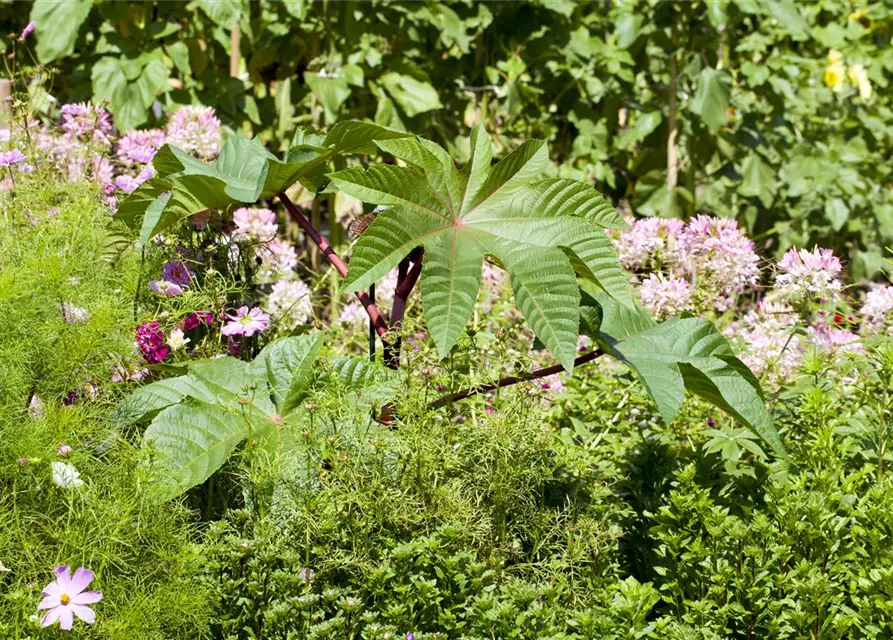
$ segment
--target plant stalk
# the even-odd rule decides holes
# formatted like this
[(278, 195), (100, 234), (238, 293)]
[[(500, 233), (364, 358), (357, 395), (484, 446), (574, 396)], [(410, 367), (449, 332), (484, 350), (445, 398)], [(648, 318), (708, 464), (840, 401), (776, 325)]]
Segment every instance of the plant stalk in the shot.
[[(468, 388), (458, 392), (441, 397), (429, 404), (429, 408), (435, 408), (473, 396), (516, 384), (521, 382), (533, 380), (549, 376), (560, 372), (565, 368), (558, 364), (513, 376), (505, 377), (492, 382)], [(596, 359), (605, 353), (600, 348), (575, 358), (574, 366), (579, 366)]]
[[(332, 248), (288, 197), (284, 192), (278, 194), (281, 201), (292, 217), (338, 272), (342, 277), (346, 277), (348, 269), (346, 264), (343, 260)], [(377, 334), (383, 336), (388, 333), (388, 328), (380, 311), (371, 299), (366, 291), (358, 291), (356, 295), (370, 318)]]

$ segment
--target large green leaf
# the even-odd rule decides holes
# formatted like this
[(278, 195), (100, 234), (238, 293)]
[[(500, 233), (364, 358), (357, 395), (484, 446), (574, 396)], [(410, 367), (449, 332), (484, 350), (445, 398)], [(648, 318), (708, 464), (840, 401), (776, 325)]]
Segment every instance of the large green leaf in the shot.
[(404, 161), (409, 166), (375, 165), (365, 168), (355, 167), (328, 175), (335, 187), (365, 202), (391, 207), (378, 215), (355, 245), (345, 285), (349, 291), (365, 288), (390, 270), (415, 247), (425, 247), (421, 279), (422, 310), (441, 357), (449, 353), (468, 321), (480, 284), (481, 263), (485, 254), (496, 258), (509, 272), (517, 304), (535, 333), (567, 369), (573, 368), (579, 320), (579, 290), (574, 273), (595, 283), (625, 305), (633, 306), (632, 294), (610, 239), (602, 232), (604, 227), (623, 228), (627, 225), (589, 185), (564, 179), (542, 179), (549, 157), (543, 141), (527, 141), (492, 167), (490, 141), (481, 127), (475, 127), (470, 142), (472, 157), (460, 172), (447, 152), (432, 142), (415, 137), (376, 142), (380, 149)]
[(280, 429), (284, 418), (301, 420), (295, 410), (309, 391), (315, 361), (322, 345), (321, 334), (278, 339), (266, 346), (252, 363), (229, 357), (189, 362), (187, 375), (158, 381), (140, 388), (121, 402), (116, 409), (116, 419), (122, 426), (151, 419), (151, 423), (144, 435), (144, 444), (158, 454), (153, 482), (162, 497), (170, 498), (205, 480), (223, 463), (240, 441), (250, 434), (258, 447), (280, 447), (286, 439)]
[(153, 488), (159, 498), (164, 500), (172, 498), (208, 479), (228, 458), (249, 433), (249, 423), (233, 410), (218, 406), (192, 402), (173, 405), (159, 413), (145, 433), (144, 442), (154, 453), (151, 479)]
[(584, 295), (583, 326), (607, 352), (626, 363), (638, 374), (665, 421), (670, 422), (683, 404), (686, 389), (730, 414), (755, 432), (781, 457), (787, 455), (768, 411), (758, 382), (752, 373), (735, 355), (726, 339), (709, 321), (699, 318), (675, 318), (657, 325), (641, 311), (629, 311), (602, 294), (596, 299)]
[(318, 334), (281, 338), (267, 345), (254, 360), (252, 366), (257, 369), (258, 377), (266, 379), (270, 396), (280, 416), (287, 415), (297, 408), (306, 395), (316, 359), (323, 344), (323, 336)]
[(66, 1), (52, 0), (36, 0), (31, 8), (30, 19), (36, 23), (35, 32), (37, 40), (36, 50), (39, 61), (44, 64), (50, 63), (58, 59), (72, 54), (80, 27), (88, 17), (92, 6), (92, 0), (70, 0)]
[(248, 140), (236, 135), (230, 136), (215, 161), (206, 163), (169, 144), (162, 147), (152, 160), (157, 176), (141, 186), (121, 202), (117, 216), (132, 229), (141, 229), (140, 239), (145, 242), (188, 216), (209, 209), (224, 209), (274, 197), (299, 181), (309, 189), (317, 191), (324, 186), (326, 165), (334, 156), (355, 153), (370, 153), (375, 151), (374, 140), (390, 140), (410, 135), (372, 124), (352, 121), (336, 124), (324, 138), (312, 131), (298, 130), (292, 146), (281, 160), (270, 153), (259, 139)]

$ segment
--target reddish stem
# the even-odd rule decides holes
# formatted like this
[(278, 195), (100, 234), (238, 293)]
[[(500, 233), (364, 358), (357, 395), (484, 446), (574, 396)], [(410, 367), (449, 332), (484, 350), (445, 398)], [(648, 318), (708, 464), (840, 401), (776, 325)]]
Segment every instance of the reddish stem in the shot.
[[(346, 277), (348, 270), (347, 265), (329, 244), (327, 240), (323, 238), (295, 205), (291, 201), (284, 192), (277, 194), (283, 204), (293, 218), (307, 235), (317, 246), (342, 277)], [(356, 295), (370, 318), (379, 336), (383, 336), (387, 333), (388, 328), (379, 309), (371, 300), (366, 291), (358, 291)]]
[[(392, 331), (396, 334), (393, 341), (385, 344), (385, 365), (396, 370), (399, 366), (399, 358), (402, 340), (399, 333), (405, 313), (407, 300), (419, 277), (422, 264), (422, 250), (414, 252), (399, 262), (397, 284), (395, 291), (394, 300), (390, 317)], [(410, 260), (414, 261), (411, 269), (409, 268)]]
[[(496, 381), (468, 388), (458, 392), (444, 396), (430, 403), (429, 407), (434, 408), (465, 399), (471, 396), (489, 392), (493, 390), (526, 381), (543, 378), (560, 372), (565, 368), (559, 364), (512, 376), (506, 377)], [(574, 365), (579, 366), (596, 359), (604, 353), (600, 348), (575, 358)]]

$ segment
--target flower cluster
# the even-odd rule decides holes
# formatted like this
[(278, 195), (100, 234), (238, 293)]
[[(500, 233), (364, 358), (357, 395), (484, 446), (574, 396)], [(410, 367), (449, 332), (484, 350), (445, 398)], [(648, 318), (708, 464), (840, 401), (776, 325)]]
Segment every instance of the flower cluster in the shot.
[(280, 329), (290, 331), (295, 329), (299, 326), (307, 323), (312, 317), (313, 310), (310, 295), (311, 291), (307, 284), (299, 280), (282, 279), (273, 284), (272, 289), (266, 301), (265, 310), (273, 319)]
[(235, 228), (233, 235), (233, 239), (239, 242), (254, 242), (265, 243), (273, 241), (276, 237), (278, 230), (276, 213), (268, 209), (243, 207), (235, 210), (232, 215)]
[(190, 106), (184, 106), (177, 110), (169, 120), (166, 130), (167, 142), (184, 150), (205, 159), (213, 159), (218, 155), (220, 147), (221, 124), (212, 107)]
[(735, 221), (699, 215), (686, 222), (674, 219), (648, 218), (634, 221), (630, 229), (619, 232), (614, 240), (622, 265), (633, 272), (653, 272), (641, 282), (639, 292), (644, 305), (660, 318), (686, 311), (705, 311), (712, 308), (722, 312), (732, 308), (738, 297), (757, 285), (760, 278), (759, 259), (753, 242), (746, 237)]
[(135, 130), (122, 135), (117, 142), (116, 157), (124, 164), (128, 166), (137, 165), (145, 165), (151, 162), (157, 152), (166, 142), (166, 135), (163, 130), (154, 129), (150, 130)]
[(860, 311), (862, 317), (861, 328), (862, 333), (868, 335), (886, 332), (893, 332), (893, 286), (883, 285), (873, 289), (866, 294), (865, 299)]
[(652, 273), (642, 281), (639, 290), (639, 295), (644, 306), (656, 319), (663, 319), (677, 315), (692, 309), (692, 288), (686, 280), (664, 275), (660, 273)]
[(832, 49), (828, 54), (827, 59), (828, 63), (824, 72), (824, 83), (838, 93), (844, 93), (851, 85), (858, 93), (860, 100), (869, 101), (873, 92), (873, 88), (867, 72), (863, 65), (858, 63), (846, 66), (844, 62), (844, 56), (840, 51)]
[(828, 249), (816, 247), (812, 251), (793, 248), (786, 253), (778, 264), (778, 274), (775, 281), (774, 294), (779, 298), (795, 304), (818, 300), (832, 300), (837, 298), (842, 288), (840, 278), (842, 267), (840, 260)]

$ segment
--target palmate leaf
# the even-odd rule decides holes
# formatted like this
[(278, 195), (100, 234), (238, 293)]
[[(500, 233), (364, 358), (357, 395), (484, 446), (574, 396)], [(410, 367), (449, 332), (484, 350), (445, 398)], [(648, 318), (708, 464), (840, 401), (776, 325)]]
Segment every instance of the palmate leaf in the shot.
[(475, 127), (471, 137), (472, 158), (460, 172), (448, 152), (432, 142), (417, 137), (375, 141), (379, 148), (405, 162), (409, 166), (373, 165), (366, 168), (355, 167), (328, 175), (334, 186), (349, 195), (369, 203), (388, 206), (362, 234), (353, 252), (345, 285), (350, 292), (366, 287), (391, 269), (415, 247), (425, 247), (420, 285), (423, 314), (441, 357), (449, 353), (467, 324), (479, 289), (483, 258), (490, 255), (508, 270), (519, 309), (538, 337), (569, 371), (573, 366), (579, 322), (579, 291), (576, 276), (590, 280), (622, 304), (633, 306), (631, 291), (605, 228), (623, 228), (627, 226), (609, 203), (586, 184), (564, 179), (542, 179), (549, 160), (544, 141), (528, 140), (492, 167), (490, 141), (481, 127)]
[(676, 318), (657, 324), (644, 311), (623, 308), (602, 293), (595, 298), (584, 294), (581, 312), (583, 317), (582, 330), (596, 340), (605, 351), (629, 365), (640, 377), (665, 421), (669, 423), (681, 407), (686, 389), (736, 418), (762, 438), (779, 455), (785, 458), (786, 452), (765, 405), (760, 385), (752, 373), (734, 354), (728, 342), (709, 321), (699, 318)]
[(163, 380), (141, 387), (118, 405), (116, 418), (119, 424), (128, 425), (149, 420), (150, 424), (144, 435), (144, 445), (154, 451), (151, 482), (163, 499), (171, 498), (205, 480), (222, 465), (239, 444), (250, 434), (260, 447), (278, 446), (282, 439), (278, 427), (285, 422), (300, 418), (298, 411), (310, 388), (314, 363), (322, 345), (322, 335), (306, 335), (279, 339), (266, 346), (252, 363), (229, 357), (189, 362), (188, 374)]
[(326, 168), (333, 157), (341, 155), (374, 151), (373, 140), (390, 140), (411, 135), (368, 123), (350, 121), (337, 124), (324, 136), (312, 131), (300, 131), (282, 160), (267, 151), (259, 139), (248, 140), (235, 135), (228, 138), (217, 159), (210, 163), (204, 162), (173, 146), (165, 145), (158, 151), (152, 163), (157, 175), (121, 201), (116, 217), (129, 227), (140, 232), (140, 240), (144, 243), (185, 218), (204, 210), (220, 210), (254, 203), (260, 199), (271, 198), (298, 182), (315, 192), (324, 187)]

